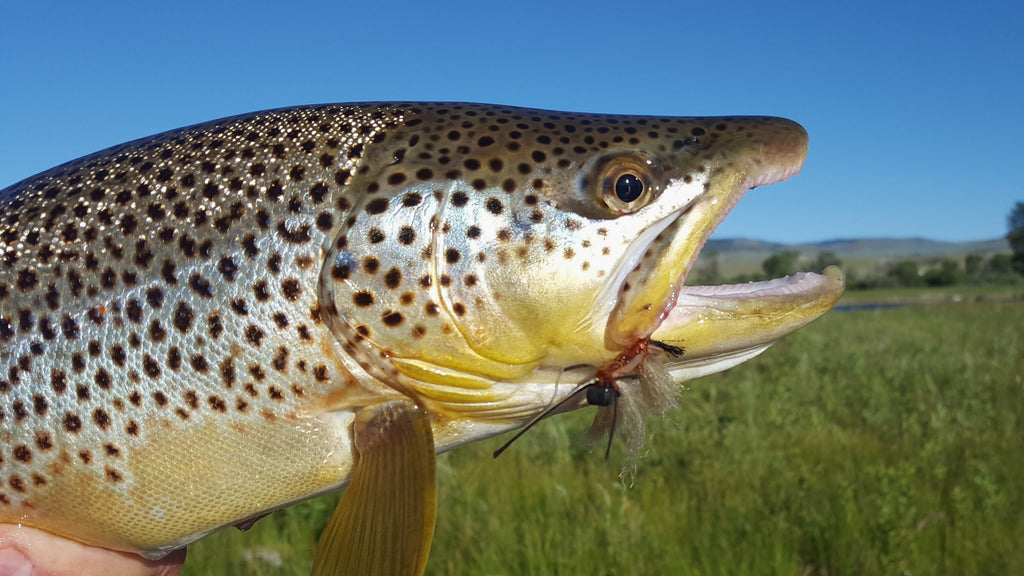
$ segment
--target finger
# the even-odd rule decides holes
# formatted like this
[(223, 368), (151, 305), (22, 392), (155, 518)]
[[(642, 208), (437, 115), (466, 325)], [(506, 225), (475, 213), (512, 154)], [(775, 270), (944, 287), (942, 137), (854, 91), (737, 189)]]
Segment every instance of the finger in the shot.
[(64, 539), (45, 532), (24, 526), (0, 524), (0, 576), (63, 576), (67, 575), (104, 576), (115, 574), (126, 576), (177, 576), (181, 571), (185, 558), (185, 549), (178, 550), (159, 560), (148, 560), (138, 555), (95, 547)]

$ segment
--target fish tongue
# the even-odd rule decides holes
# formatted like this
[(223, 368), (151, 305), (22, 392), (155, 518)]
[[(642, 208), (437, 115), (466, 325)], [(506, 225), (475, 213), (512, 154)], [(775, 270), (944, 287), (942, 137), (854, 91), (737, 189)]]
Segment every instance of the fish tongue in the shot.
[(356, 453), (352, 480), (322, 534), (313, 564), (312, 576), (422, 575), (425, 569), (434, 530), (437, 504), (434, 443), (428, 414), (410, 403), (398, 400), (375, 408), (354, 424)]

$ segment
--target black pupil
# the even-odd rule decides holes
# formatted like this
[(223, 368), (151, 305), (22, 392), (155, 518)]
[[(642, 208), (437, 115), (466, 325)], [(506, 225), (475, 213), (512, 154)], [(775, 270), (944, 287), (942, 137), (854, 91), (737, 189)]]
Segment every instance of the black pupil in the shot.
[(615, 187), (615, 193), (619, 200), (626, 203), (632, 202), (639, 198), (644, 190), (644, 184), (635, 174), (623, 174), (617, 179)]

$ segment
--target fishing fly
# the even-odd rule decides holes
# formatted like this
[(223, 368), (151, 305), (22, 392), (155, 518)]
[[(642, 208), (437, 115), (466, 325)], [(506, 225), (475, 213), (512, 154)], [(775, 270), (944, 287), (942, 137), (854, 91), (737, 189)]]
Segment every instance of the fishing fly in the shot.
[[(647, 366), (652, 346), (674, 357), (683, 356), (684, 348), (653, 340), (638, 340), (609, 363), (597, 369), (593, 378), (580, 385), (564, 399), (544, 410), (494, 452), (492, 457), (496, 458), (537, 423), (550, 415), (562, 406), (583, 394), (588, 404), (600, 408), (588, 436), (602, 436), (607, 431), (605, 459), (609, 458), (619, 416), (619, 403), (624, 395), (620, 382), (634, 381), (639, 384), (641, 396), (636, 402), (630, 401), (630, 420), (634, 428), (639, 427), (639, 437), (628, 443), (638, 448), (643, 436), (642, 409), (653, 409), (658, 412), (674, 407), (674, 395), (664, 393), (671, 386), (671, 378), (662, 368), (661, 374)], [(588, 365), (567, 366), (566, 371), (584, 368)], [(630, 394), (625, 397), (632, 399)]]

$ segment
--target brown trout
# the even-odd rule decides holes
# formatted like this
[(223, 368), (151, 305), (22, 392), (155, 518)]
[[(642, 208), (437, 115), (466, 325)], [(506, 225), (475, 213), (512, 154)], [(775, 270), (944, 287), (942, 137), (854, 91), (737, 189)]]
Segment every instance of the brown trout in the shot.
[[(324, 535), (316, 564), (347, 566), (348, 573), (420, 573), (433, 531), (434, 453), (522, 426), (560, 402), (559, 410), (614, 404), (618, 395), (642, 395), (631, 377), (648, 369), (675, 383), (735, 366), (830, 309), (844, 288), (838, 269), (740, 286), (692, 287), (684, 281), (708, 235), (747, 190), (797, 174), (808, 150), (805, 130), (789, 120), (761, 117), (685, 118), (579, 114), (475, 104), (371, 103), (321, 105), (266, 111), (205, 123), (120, 145), (31, 177), (0, 193), (0, 521), (28, 525), (86, 543), (156, 557), (211, 533), (354, 481)], [(596, 380), (603, 394), (579, 393)]]

